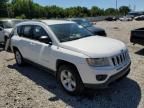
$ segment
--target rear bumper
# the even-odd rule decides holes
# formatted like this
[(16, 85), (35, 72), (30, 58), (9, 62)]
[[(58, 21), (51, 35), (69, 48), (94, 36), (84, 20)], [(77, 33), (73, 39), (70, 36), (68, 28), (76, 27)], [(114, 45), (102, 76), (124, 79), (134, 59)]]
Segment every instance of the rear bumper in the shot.
[(144, 37), (143, 33), (144, 35), (144, 31), (141, 27), (140, 29), (132, 30), (131, 33), (130, 42), (136, 44), (144, 45)]
[(137, 44), (144, 45), (144, 38), (142, 39), (140, 39), (134, 38), (130, 40), (131, 42), (132, 43)]
[(85, 84), (83, 85), (87, 88), (94, 88), (99, 89), (106, 88), (111, 84), (116, 81), (121, 79), (125, 77), (129, 74), (130, 70), (130, 68), (131, 62), (128, 66), (121, 71), (114, 75), (109, 78), (105, 83), (99, 84)]

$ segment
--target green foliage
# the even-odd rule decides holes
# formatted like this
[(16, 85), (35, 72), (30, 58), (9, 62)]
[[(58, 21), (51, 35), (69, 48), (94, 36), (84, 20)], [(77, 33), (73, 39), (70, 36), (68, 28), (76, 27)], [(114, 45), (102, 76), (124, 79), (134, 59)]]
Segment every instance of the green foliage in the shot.
[(0, 17), (6, 17), (7, 15), (7, 4), (8, 0), (0, 0)]
[(121, 6), (119, 9), (119, 13), (123, 14), (121, 15), (126, 15), (127, 13), (131, 11), (129, 7), (125, 6)]
[[(56, 18), (79, 17), (92, 17), (106, 15), (123, 15), (127, 14), (130, 10), (129, 7), (125, 6), (120, 7), (119, 10), (117, 10), (113, 8), (109, 8), (105, 10), (100, 8), (96, 6), (94, 6), (90, 9), (89, 9), (85, 7), (79, 7), (81, 6), (66, 8), (65, 9), (54, 5), (52, 6), (42, 6), (38, 4), (33, 2), (33, 0), (0, 0), (0, 17), (10, 17), (23, 18), (27, 18), (31, 19), (36, 18)], [(6, 3), (9, 1), (11, 1), (10, 3)]]
[(22, 16), (16, 16), (17, 19), (26, 19), (26, 18), (25, 14), (20, 15)]
[(85, 17), (89, 16), (89, 11), (86, 7), (82, 7), (78, 6), (77, 7), (73, 7), (67, 8), (65, 10), (65, 17)]
[(93, 6), (90, 11), (92, 17), (104, 15), (104, 10), (99, 8), (100, 7)]
[(116, 9), (112, 8), (109, 8), (105, 10), (105, 14), (108, 15), (116, 15), (118, 13)]

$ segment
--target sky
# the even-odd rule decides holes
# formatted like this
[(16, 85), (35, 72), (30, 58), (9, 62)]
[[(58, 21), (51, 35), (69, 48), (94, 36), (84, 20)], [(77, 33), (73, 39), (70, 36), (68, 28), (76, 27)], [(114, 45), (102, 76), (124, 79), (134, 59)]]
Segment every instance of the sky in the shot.
[[(90, 8), (93, 6), (97, 6), (101, 8), (105, 8), (104, 9), (112, 7), (115, 8), (116, 6), (116, 0), (32, 0), (35, 2), (45, 6), (48, 5), (55, 5), (65, 8), (75, 6), (84, 6)], [(117, 0), (118, 2), (118, 7), (123, 5), (128, 6), (132, 7), (130, 8), (133, 9), (134, 9), (134, 6), (136, 11), (144, 10), (144, 0)]]

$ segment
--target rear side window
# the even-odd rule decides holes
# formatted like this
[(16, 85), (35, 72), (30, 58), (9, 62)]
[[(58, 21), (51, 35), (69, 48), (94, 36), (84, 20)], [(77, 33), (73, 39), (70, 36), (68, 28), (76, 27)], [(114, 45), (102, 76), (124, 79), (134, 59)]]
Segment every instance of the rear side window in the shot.
[(0, 27), (4, 28), (3, 23), (4, 22), (0, 21)]
[(22, 36), (22, 26), (18, 26), (17, 28), (17, 32), (18, 36)]
[(2, 31), (3, 30), (0, 26), (0, 31)]

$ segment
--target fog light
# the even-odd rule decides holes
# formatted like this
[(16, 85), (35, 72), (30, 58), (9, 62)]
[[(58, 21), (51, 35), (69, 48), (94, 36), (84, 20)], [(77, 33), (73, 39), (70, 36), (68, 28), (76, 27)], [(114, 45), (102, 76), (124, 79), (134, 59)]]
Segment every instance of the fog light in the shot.
[(99, 81), (104, 81), (107, 77), (107, 75), (96, 75), (96, 79)]

